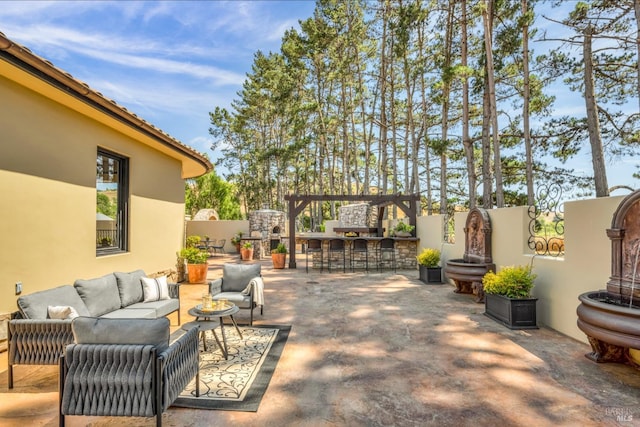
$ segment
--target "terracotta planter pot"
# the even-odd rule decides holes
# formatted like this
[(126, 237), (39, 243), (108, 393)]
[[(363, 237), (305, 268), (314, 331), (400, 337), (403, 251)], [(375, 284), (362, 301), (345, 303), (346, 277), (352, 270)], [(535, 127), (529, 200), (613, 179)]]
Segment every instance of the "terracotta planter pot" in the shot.
[(252, 260), (253, 256), (253, 248), (248, 249), (246, 248), (240, 248), (241, 260), (245, 261)]
[(193, 284), (196, 283), (205, 283), (208, 269), (208, 264), (204, 264), (187, 264), (188, 281)]
[(272, 253), (271, 255), (274, 269), (285, 269), (286, 255), (285, 253)]

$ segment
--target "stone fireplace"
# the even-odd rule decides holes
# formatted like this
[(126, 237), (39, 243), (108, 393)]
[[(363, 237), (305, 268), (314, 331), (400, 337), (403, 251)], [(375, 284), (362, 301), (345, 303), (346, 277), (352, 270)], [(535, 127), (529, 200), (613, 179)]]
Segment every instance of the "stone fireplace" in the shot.
[(361, 237), (370, 237), (378, 235), (378, 228), (373, 225), (377, 223), (377, 214), (368, 203), (357, 203), (338, 207), (338, 218), (340, 223), (339, 227), (334, 228), (335, 233), (347, 235), (353, 235)]
[(248, 217), (249, 223), (249, 229), (250, 237), (260, 237), (260, 247), (253, 250), (258, 249), (260, 257), (269, 255), (271, 250), (275, 248), (281, 242), (281, 238), (285, 235), (285, 227), (286, 221), (284, 212), (268, 209), (261, 209), (249, 213)]

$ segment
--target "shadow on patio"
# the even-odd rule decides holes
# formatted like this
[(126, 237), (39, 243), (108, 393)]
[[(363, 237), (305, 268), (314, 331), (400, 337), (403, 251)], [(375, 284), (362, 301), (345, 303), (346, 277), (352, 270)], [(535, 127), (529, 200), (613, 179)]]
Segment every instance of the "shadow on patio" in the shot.
[[(266, 302), (264, 316), (257, 315), (257, 324), (291, 324), (292, 329), (281, 359), (257, 413), (169, 408), (163, 419), (166, 426), (203, 425), (230, 426), (383, 426), (466, 425), (482, 426), (537, 425), (636, 425), (640, 419), (640, 372), (626, 366), (593, 364), (583, 356), (591, 347), (547, 329), (512, 332), (483, 315), (484, 306), (474, 303), (470, 296), (454, 294), (450, 285), (425, 285), (418, 281), (418, 271), (371, 273), (304, 273), (304, 265), (296, 270), (273, 270), (270, 261), (263, 260)], [(19, 366), (16, 371), (16, 384), (12, 392), (6, 389), (6, 356), (5, 352), (0, 358), (0, 423), (4, 426), (57, 425), (57, 368)], [(154, 425), (153, 419), (130, 418), (67, 417), (67, 425)], [(198, 303), (206, 286), (185, 284), (181, 289), (183, 322), (191, 320), (186, 310)], [(209, 278), (219, 277), (221, 262), (236, 262), (237, 255), (210, 258)], [(248, 313), (243, 311), (237, 315), (240, 322), (248, 321)]]

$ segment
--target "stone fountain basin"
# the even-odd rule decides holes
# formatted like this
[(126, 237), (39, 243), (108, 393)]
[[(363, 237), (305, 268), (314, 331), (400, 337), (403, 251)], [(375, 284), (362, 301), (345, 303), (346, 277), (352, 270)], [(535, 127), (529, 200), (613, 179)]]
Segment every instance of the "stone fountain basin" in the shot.
[(604, 290), (583, 293), (578, 297), (581, 302), (577, 309), (578, 320), (577, 325), (587, 336), (595, 338), (609, 344), (634, 349), (640, 349), (640, 310), (637, 306), (629, 307), (615, 302), (618, 297)]
[(474, 263), (466, 261), (461, 258), (459, 259), (453, 259), (446, 262), (445, 272), (448, 278), (454, 280), (458, 280), (462, 282), (469, 282), (482, 281), (482, 277), (489, 271), (495, 271), (495, 264), (491, 263)]

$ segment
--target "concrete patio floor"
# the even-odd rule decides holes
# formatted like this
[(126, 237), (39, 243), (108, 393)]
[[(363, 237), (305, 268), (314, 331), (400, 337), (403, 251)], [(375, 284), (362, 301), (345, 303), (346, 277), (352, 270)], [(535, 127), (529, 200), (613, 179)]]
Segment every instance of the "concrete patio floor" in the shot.
[[(584, 357), (591, 347), (548, 329), (511, 331), (483, 315), (484, 306), (473, 302), (471, 296), (454, 294), (451, 285), (424, 285), (418, 279), (418, 271), (305, 273), (303, 260), (298, 256), (298, 270), (273, 270), (270, 260), (262, 260), (266, 302), (264, 316), (257, 315), (257, 324), (292, 324), (290, 337), (257, 413), (170, 408), (162, 417), (166, 426), (474, 426), (589, 426), (640, 425), (640, 371), (625, 365), (595, 364)], [(57, 367), (16, 367), (15, 389), (8, 391), (6, 374), (7, 352), (0, 354), (0, 426), (57, 426)], [(155, 419), (135, 418), (67, 417), (68, 426), (153, 426)], [(189, 321), (188, 309), (198, 303), (206, 286), (185, 284), (182, 288), (181, 322)], [(238, 262), (237, 254), (210, 258), (209, 278), (219, 278), (221, 262)], [(237, 315), (240, 323), (249, 320), (245, 310)], [(172, 324), (177, 322), (177, 316), (171, 315)]]

